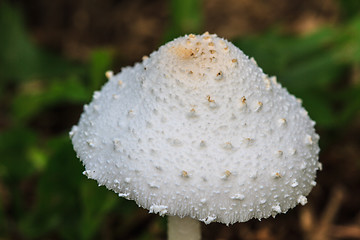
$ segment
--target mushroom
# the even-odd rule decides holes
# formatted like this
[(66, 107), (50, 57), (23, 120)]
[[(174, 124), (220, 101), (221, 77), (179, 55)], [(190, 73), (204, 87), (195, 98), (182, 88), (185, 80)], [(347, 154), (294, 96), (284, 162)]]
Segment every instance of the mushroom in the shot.
[(85, 106), (78, 125), (73, 127), (70, 134), (75, 151), (85, 166), (84, 174), (129, 200), (134, 200), (137, 204), (153, 213), (169, 216), (169, 239), (199, 239), (201, 234), (198, 220), (205, 223), (220, 222), (227, 225), (255, 218), (260, 219), (286, 212), (298, 204), (306, 205), (306, 197), (315, 185), (316, 172), (321, 168), (318, 158), (319, 149), (318, 144), (319, 137), (314, 130), (315, 123), (309, 117), (299, 101), (277, 82), (275, 77), (270, 77), (251, 59), (227, 40), (206, 33), (202, 35), (187, 35), (171, 41), (132, 67), (123, 68), (119, 75), (108, 74), (109, 80), (100, 91), (95, 92), (91, 103)]

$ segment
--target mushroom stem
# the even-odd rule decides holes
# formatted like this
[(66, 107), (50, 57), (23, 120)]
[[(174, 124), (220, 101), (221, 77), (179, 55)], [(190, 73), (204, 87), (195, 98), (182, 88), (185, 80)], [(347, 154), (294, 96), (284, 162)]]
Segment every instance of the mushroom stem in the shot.
[(185, 239), (190, 240), (200, 240), (201, 238), (201, 233), (200, 222), (196, 220), (189, 217), (179, 218), (181, 217), (175, 216), (168, 216), (168, 240), (181, 240)]

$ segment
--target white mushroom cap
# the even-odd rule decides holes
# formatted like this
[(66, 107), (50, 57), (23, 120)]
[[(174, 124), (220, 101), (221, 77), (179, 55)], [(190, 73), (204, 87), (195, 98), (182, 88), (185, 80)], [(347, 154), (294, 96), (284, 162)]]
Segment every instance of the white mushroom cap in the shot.
[(300, 203), (306, 205), (306, 197), (315, 185), (316, 172), (321, 166), (318, 160), (319, 149), (318, 144), (319, 136), (315, 133), (314, 125), (299, 101), (277, 82), (274, 77), (270, 78), (257, 65), (253, 59), (249, 59), (243, 52), (224, 39), (206, 33), (202, 35), (187, 35), (168, 43), (133, 67), (125, 67), (119, 74), (112, 76), (99, 92), (95, 92), (91, 103), (85, 106), (78, 126), (74, 126), (70, 134), (77, 154), (86, 167), (85, 175), (128, 199), (135, 200), (138, 205), (161, 215), (189, 216), (207, 223), (215, 221), (227, 224), (246, 221), (252, 218), (262, 219), (284, 212)]

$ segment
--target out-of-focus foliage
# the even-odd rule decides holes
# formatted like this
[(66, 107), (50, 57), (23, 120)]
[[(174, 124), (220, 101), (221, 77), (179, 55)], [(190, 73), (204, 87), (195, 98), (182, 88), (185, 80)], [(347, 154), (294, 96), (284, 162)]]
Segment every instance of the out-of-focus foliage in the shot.
[(282, 84), (292, 93), (303, 100), (303, 104), (313, 118), (321, 128), (336, 128), (344, 125), (357, 113), (360, 108), (360, 87), (358, 83), (347, 83), (341, 78), (353, 69), (357, 67), (360, 60), (360, 18), (355, 18), (345, 25), (334, 28), (324, 28), (312, 34), (302, 37), (298, 37), (284, 36), (271, 32), (259, 37), (254, 37), (245, 39), (241, 39), (235, 42), (246, 54), (255, 58), (258, 64), (267, 74), (276, 75)]
[(165, 40), (170, 41), (175, 38), (181, 36), (185, 34), (191, 33), (200, 34), (203, 26), (203, 22), (202, 1), (200, 0), (170, 0), (170, 6), (172, 15), (171, 18), (171, 23), (169, 27), (169, 31), (166, 33)]
[[(0, 132), (0, 238), (11, 238), (15, 236), (22, 238), (30, 239), (55, 236), (62, 239), (90, 239), (99, 234), (98, 230), (106, 215), (114, 211), (115, 205), (123, 219), (131, 216), (136, 208), (135, 204), (118, 198), (114, 193), (98, 187), (96, 182), (87, 180), (81, 174), (83, 167), (76, 157), (68, 137), (69, 125), (58, 134), (44, 135), (42, 129), (33, 129), (34, 121), (44, 121), (43, 113), (61, 105), (79, 107), (89, 101), (94, 90), (99, 89), (105, 81), (104, 72), (110, 68), (112, 60), (111, 52), (104, 50), (94, 50), (88, 64), (81, 64), (68, 61), (41, 49), (31, 42), (29, 36), (25, 30), (20, 11), (3, 2), (0, 8), (0, 75), (0, 100), (7, 103), (8, 111), (9, 125)], [(68, 117), (55, 112), (56, 118), (66, 121)]]
[[(98, 186), (95, 181), (88, 180), (80, 173), (84, 170), (73, 149), (67, 133), (78, 118), (71, 110), (76, 109), (79, 114), (82, 105), (90, 101), (93, 91), (100, 88), (105, 81), (104, 71), (110, 69), (113, 61), (112, 52), (102, 49), (94, 49), (88, 63), (75, 63), (53, 54), (35, 45), (26, 31), (20, 11), (3, 1), (0, 6), (0, 100), (4, 108), (1, 113), (8, 118), (0, 133), (0, 239), (10, 239), (15, 237), (21, 239), (95, 239), (101, 237), (107, 229), (112, 229), (117, 236), (126, 236), (135, 230), (133, 225), (142, 224), (141, 216), (135, 203), (117, 197), (115, 193)], [(343, 76), (349, 76), (354, 71), (360, 72), (360, 17), (353, 12), (353, 18), (345, 20), (343, 24), (333, 27), (324, 28), (303, 37), (285, 36), (273, 30), (263, 35), (238, 39), (233, 42), (246, 53), (255, 58), (266, 73), (277, 76), (279, 81), (294, 94), (302, 99), (311, 116), (317, 123), (318, 128), (324, 133), (323, 143), (331, 140), (329, 132), (339, 132), (345, 124), (351, 122), (353, 116), (359, 113), (360, 105), (360, 83), (359, 74), (347, 81), (343, 81)], [(173, 37), (186, 32), (200, 32), (203, 20), (200, 1), (184, 1), (172, 0), (173, 23), (169, 36)], [(62, 122), (54, 127), (50, 133), (39, 126), (45, 121)], [(137, 239), (153, 239), (154, 232), (145, 230), (137, 235)], [(164, 220), (159, 218), (154, 228), (165, 229)], [(343, 1), (344, 11), (352, 11), (351, 7)], [(66, 111), (59, 111), (60, 106), (65, 106)], [(51, 113), (56, 119), (47, 117)], [(70, 122), (69, 116), (73, 116)]]

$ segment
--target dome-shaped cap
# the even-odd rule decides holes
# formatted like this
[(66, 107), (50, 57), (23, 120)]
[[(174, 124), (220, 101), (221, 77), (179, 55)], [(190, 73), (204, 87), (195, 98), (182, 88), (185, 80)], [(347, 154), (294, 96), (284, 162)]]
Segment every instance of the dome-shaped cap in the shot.
[(112, 76), (99, 92), (95, 92), (91, 103), (86, 106), (79, 122), (70, 133), (75, 151), (85, 166), (85, 175), (128, 199), (135, 200), (138, 205), (161, 215), (189, 216), (208, 223), (214, 221), (227, 224), (246, 221), (252, 218), (264, 218), (284, 212), (300, 203), (305, 205), (307, 196), (315, 184), (316, 171), (321, 167), (318, 161), (318, 136), (315, 132), (314, 125), (299, 101), (277, 82), (274, 77), (268, 77), (256, 63), (231, 43), (214, 35), (205, 34), (201, 35), (187, 35), (168, 43), (133, 67), (124, 68), (119, 74)]

